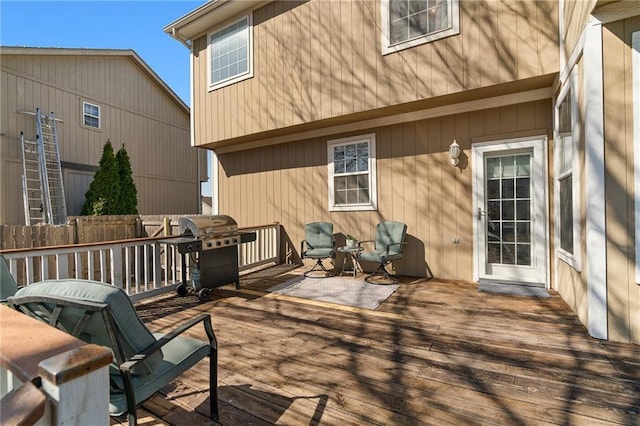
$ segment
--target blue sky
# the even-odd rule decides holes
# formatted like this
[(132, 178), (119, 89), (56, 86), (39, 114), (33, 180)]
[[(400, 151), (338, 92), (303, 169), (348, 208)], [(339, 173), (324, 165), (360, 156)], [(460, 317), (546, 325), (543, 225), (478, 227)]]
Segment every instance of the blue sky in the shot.
[[(205, 0), (194, 1), (182, 0), (163, 0), (61, 1), (14, 1), (0, 0), (0, 45), (9, 46), (133, 49), (187, 105), (190, 105), (189, 82), (189, 51), (185, 46), (162, 31), (165, 26), (203, 4)], [(202, 189), (203, 195), (211, 196), (211, 183), (204, 183)], [(209, 163), (209, 175), (211, 175), (211, 167)]]
[(81, 1), (14, 1), (0, 0), (0, 44), (10, 46), (133, 49), (189, 106), (189, 52), (187, 48), (166, 34), (162, 30), (166, 25), (201, 5), (206, 1), (170, 0), (161, 1), (143, 0)]

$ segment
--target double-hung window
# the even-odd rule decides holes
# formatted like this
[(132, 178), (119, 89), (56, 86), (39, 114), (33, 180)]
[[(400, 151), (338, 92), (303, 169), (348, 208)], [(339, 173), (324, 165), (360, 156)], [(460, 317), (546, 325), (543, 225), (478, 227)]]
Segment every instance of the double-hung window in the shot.
[(329, 211), (336, 211), (375, 210), (377, 201), (375, 163), (376, 165), (375, 148), (375, 134), (358, 136), (328, 141)]
[(412, 47), (459, 33), (459, 0), (381, 0), (381, 8), (383, 29), (382, 40), (382, 53), (386, 54)]
[(577, 106), (575, 96), (574, 87), (575, 75), (571, 75), (565, 88), (558, 98), (555, 111), (555, 124), (556, 130), (555, 134), (556, 204), (556, 228), (558, 252), (558, 257), (580, 271), (580, 234), (579, 185), (577, 168), (579, 164), (577, 144), (578, 139), (576, 121)]
[(100, 129), (100, 106), (87, 102), (83, 102), (83, 126), (93, 128)]
[(252, 77), (253, 73), (252, 54), (252, 15), (250, 14), (215, 32), (209, 34), (208, 38), (209, 42), (209, 89), (212, 90)]

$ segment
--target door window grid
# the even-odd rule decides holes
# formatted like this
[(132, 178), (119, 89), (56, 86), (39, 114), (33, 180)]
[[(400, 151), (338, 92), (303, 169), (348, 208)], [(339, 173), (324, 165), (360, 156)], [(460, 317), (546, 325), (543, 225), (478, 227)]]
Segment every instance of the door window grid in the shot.
[(487, 171), (486, 191), (487, 197), (487, 219), (486, 223), (487, 241), (487, 259), (488, 263), (509, 265), (532, 266), (531, 224), (531, 155), (525, 154), (521, 155), (488, 158), (486, 167)]

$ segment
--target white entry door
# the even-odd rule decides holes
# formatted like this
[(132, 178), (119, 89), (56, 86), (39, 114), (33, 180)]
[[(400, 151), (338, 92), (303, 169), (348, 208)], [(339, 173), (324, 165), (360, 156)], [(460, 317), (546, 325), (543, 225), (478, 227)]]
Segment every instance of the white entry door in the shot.
[(476, 278), (531, 283), (547, 284), (546, 166), (546, 138), (523, 139), (476, 144), (471, 148), (474, 159), (474, 245)]

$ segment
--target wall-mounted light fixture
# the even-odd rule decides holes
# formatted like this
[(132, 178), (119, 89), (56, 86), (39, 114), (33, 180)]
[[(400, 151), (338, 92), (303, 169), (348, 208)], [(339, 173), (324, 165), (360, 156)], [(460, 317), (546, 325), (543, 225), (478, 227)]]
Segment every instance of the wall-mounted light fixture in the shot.
[(454, 140), (452, 144), (451, 144), (449, 148), (449, 152), (451, 159), (451, 163), (453, 166), (457, 166), (459, 162), (460, 148), (458, 144), (454, 138)]

